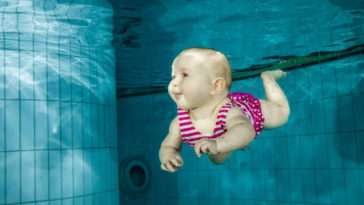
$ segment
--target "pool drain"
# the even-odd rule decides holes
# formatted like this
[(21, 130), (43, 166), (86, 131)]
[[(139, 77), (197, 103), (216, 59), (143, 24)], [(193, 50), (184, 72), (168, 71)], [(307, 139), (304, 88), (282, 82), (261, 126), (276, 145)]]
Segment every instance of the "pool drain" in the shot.
[(149, 190), (150, 186), (150, 170), (149, 165), (147, 161), (143, 156), (139, 155), (133, 155), (125, 158), (120, 165), (119, 172), (119, 183), (121, 189), (125, 195), (131, 198), (140, 198), (144, 196)]

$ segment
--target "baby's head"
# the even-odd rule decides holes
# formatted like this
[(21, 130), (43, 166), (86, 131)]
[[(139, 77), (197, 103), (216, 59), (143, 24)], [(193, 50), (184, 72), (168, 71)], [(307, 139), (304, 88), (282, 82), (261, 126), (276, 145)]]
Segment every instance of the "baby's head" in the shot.
[(226, 97), (231, 86), (232, 78), (230, 65), (225, 55), (216, 50), (208, 48), (189, 48), (180, 53), (173, 62), (172, 67), (172, 80), (169, 86), (169, 92), (174, 101), (178, 104), (177, 101), (182, 104), (182, 101), (190, 102), (197, 107), (206, 101), (211, 100), (210, 97)]
[(229, 91), (231, 87), (232, 79), (231, 69), (228, 60), (224, 54), (217, 50), (209, 48), (204, 48), (194, 47), (196, 48), (192, 48), (186, 49), (179, 54), (175, 59), (172, 65), (172, 69), (175, 65), (176, 61), (177, 61), (184, 57), (189, 56), (193, 56), (193, 57), (196, 61), (195, 63), (199, 64), (199, 68), (201, 69), (205, 69), (210, 75), (210, 77), (215, 78), (222, 78), (225, 82), (225, 88), (228, 92)]

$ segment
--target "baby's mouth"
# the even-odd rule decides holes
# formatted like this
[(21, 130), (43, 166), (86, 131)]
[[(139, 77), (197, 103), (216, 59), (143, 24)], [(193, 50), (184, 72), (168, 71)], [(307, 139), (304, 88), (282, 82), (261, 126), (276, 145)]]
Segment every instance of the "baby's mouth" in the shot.
[(180, 99), (182, 95), (182, 93), (174, 93), (174, 95), (176, 99)]

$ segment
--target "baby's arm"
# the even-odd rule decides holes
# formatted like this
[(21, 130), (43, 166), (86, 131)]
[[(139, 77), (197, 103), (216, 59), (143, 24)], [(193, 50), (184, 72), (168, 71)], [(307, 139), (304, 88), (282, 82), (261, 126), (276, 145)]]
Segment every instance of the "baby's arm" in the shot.
[(229, 112), (226, 120), (226, 124), (227, 132), (221, 136), (213, 140), (205, 138), (199, 141), (195, 145), (195, 150), (196, 154), (200, 157), (202, 153), (208, 154), (209, 160), (215, 164), (222, 164), (231, 156), (231, 152), (238, 149), (248, 146), (251, 141), (255, 138), (255, 131), (251, 123), (245, 115), (243, 115), (239, 107), (233, 107)]
[(162, 143), (159, 152), (159, 156), (161, 164), (161, 168), (166, 171), (173, 172), (177, 171), (179, 167), (183, 166), (183, 161), (179, 153), (180, 153), (181, 148), (182, 144), (182, 139), (179, 131), (178, 118), (177, 116), (171, 123), (169, 129), (169, 133)]
[(240, 149), (248, 145), (252, 141), (254, 140), (255, 136), (255, 131), (250, 121), (241, 111), (239, 107), (235, 106), (229, 112), (226, 121), (226, 127), (228, 131), (220, 137), (216, 138), (217, 152), (220, 153), (227, 153), (235, 150)]

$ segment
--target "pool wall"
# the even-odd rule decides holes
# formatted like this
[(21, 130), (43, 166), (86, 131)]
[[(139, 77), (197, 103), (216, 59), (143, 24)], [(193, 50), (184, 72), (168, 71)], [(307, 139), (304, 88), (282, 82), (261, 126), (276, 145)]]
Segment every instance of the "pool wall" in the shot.
[[(142, 155), (150, 161), (152, 182), (150, 191), (139, 199), (131, 199), (121, 192), (120, 196), (121, 204), (249, 204), (362, 204), (364, 200), (364, 122), (364, 75), (362, 54), (348, 58), (289, 71), (287, 77), (279, 81), (290, 103), (291, 113), (287, 124), (277, 129), (263, 131), (251, 144), (251, 148), (246, 151), (235, 151), (230, 159), (223, 166), (212, 165), (205, 156), (198, 158), (193, 149), (184, 143), (181, 154), (185, 164), (177, 173), (169, 173), (161, 170), (158, 155), (160, 144), (168, 132), (169, 123), (176, 115), (176, 106), (167, 93), (154, 94), (117, 99), (118, 115), (118, 133), (119, 161), (131, 154)], [(231, 92), (248, 92), (259, 98), (264, 98), (264, 91), (260, 77), (233, 82)]]

